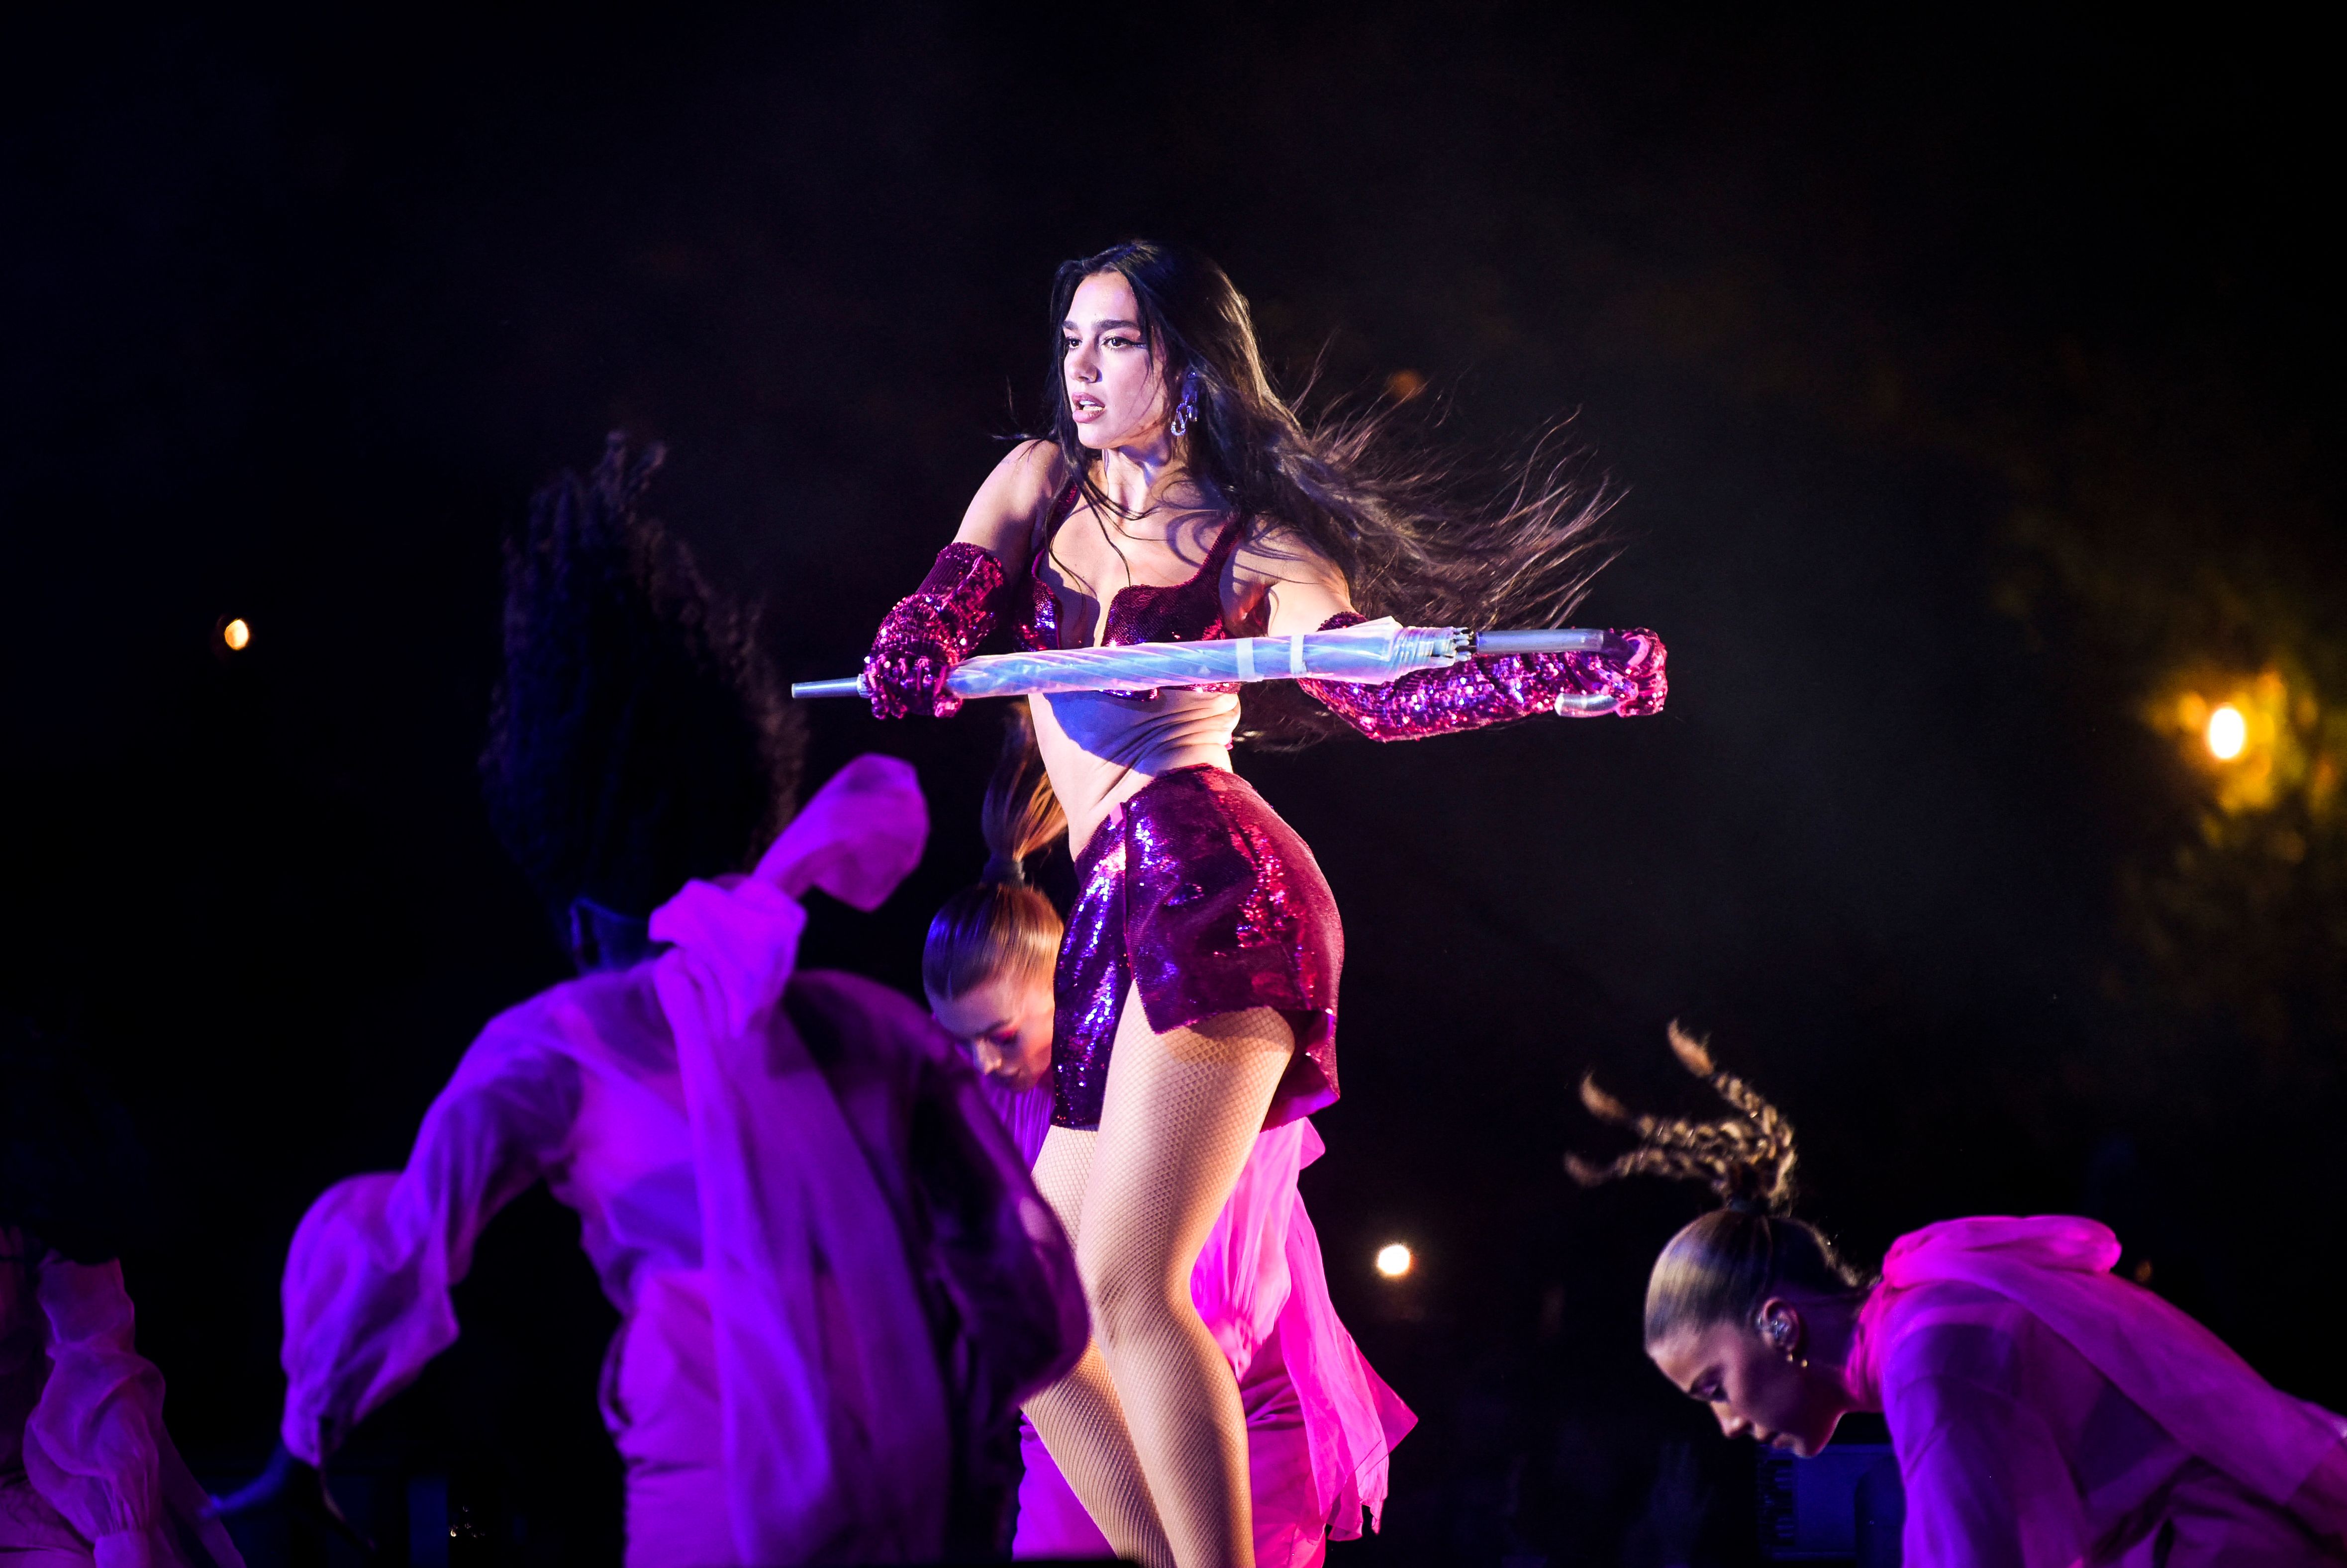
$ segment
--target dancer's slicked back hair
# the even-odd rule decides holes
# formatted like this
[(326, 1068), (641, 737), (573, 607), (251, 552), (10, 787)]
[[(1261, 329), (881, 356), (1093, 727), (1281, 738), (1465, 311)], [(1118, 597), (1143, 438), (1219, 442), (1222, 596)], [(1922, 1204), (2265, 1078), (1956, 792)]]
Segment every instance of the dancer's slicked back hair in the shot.
[(1738, 1114), (1708, 1123), (1636, 1115), (1584, 1076), (1581, 1095), (1589, 1111), (1604, 1120), (1632, 1128), (1639, 1145), (1603, 1167), (1568, 1154), (1565, 1164), (1574, 1178), (1588, 1186), (1629, 1176), (1648, 1175), (1703, 1182), (1726, 1206), (1685, 1227), (1664, 1249), (1649, 1279), (1643, 1334), (1650, 1348), (1685, 1329), (1701, 1330), (1725, 1321), (1757, 1329), (1759, 1309), (1770, 1297), (1787, 1291), (1830, 1297), (1858, 1289), (1861, 1283), (1821, 1231), (1790, 1215), (1797, 1156), (1794, 1130), (1778, 1110), (1744, 1081), (1717, 1068), (1704, 1043), (1683, 1032), (1674, 1021), (1667, 1033), (1680, 1063), (1709, 1085)]
[(950, 897), (933, 920), (923, 949), (923, 987), (933, 996), (945, 1001), (999, 978), (1024, 979), (1051, 972), (1064, 926), (1050, 899), (1026, 882), (1025, 861), (1066, 831), (1066, 820), (1042, 766), (1024, 703), (1012, 707), (1000, 759), (989, 786), (982, 809), (982, 829), (989, 857), (980, 883)]
[(804, 748), (804, 722), (756, 642), (753, 619), (728, 604), (707, 585), (684, 543), (641, 510), (646, 488), (666, 455), (657, 443), (634, 455), (616, 433), (590, 475), (565, 472), (536, 494), (525, 522), (506, 539), (505, 665), (481, 766), (491, 823), (559, 925), (572, 900), (584, 897), (615, 913), (641, 920), (690, 878), (734, 871), (749, 863), (792, 814)]
[[(1397, 438), (1393, 406), (1309, 425), (1271, 386), (1246, 301), (1215, 262), (1184, 247), (1137, 239), (1061, 266), (1055, 278), (1050, 321), (1052, 349), (1047, 388), (1052, 439), (1103, 514), (1112, 509), (1096, 484), (1065, 396), (1061, 331), (1076, 289), (1086, 277), (1115, 271), (1133, 286), (1148, 346), (1162, 357), (1169, 396), (1194, 386), (1198, 417), (1184, 439), (1188, 469), (1243, 517), (1286, 524), (1342, 570), (1357, 609), (1419, 624), (1530, 627), (1563, 624), (1614, 549), (1597, 527), (1614, 500), (1605, 486), (1579, 481), (1580, 453), (1547, 442), (1532, 459), (1500, 475), (1469, 473)], [(1276, 747), (1303, 745), (1344, 727), (1286, 681), (1246, 687), (1240, 738)]]

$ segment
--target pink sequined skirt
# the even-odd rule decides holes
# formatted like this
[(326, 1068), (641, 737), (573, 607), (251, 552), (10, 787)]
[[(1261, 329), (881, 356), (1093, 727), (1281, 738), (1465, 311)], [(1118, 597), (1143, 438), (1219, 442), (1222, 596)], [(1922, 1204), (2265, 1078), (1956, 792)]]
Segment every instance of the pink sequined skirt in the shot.
[(1267, 1127), (1307, 1115), (1338, 1098), (1333, 1037), (1344, 940), (1334, 900), (1308, 848), (1246, 782), (1226, 769), (1200, 766), (1163, 773), (1117, 809), (1094, 833), (1077, 863), (1079, 887), (1055, 972), (1054, 1125), (1080, 1129), (1097, 1128), (1123, 1000), (1136, 985), (1151, 1030), (1160, 1033), (1224, 1013), (1269, 1006), (1289, 1016), (1298, 1046), (1272, 1103)]

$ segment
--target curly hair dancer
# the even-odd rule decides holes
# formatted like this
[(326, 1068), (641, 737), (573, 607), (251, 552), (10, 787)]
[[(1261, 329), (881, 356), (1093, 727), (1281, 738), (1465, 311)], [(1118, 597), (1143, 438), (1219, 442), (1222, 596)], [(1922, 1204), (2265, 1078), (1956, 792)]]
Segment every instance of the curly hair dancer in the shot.
[(526, 523), (505, 539), (504, 670), (494, 692), (489, 735), (479, 761), (487, 808), (502, 846), (528, 878), (583, 972), (641, 957), (652, 907), (690, 879), (749, 864), (788, 820), (800, 782), (805, 724), (756, 641), (754, 617), (713, 591), (682, 539), (646, 510), (646, 494), (668, 455), (658, 443), (634, 453), (615, 434), (589, 473), (564, 471), (535, 494)]
[(1902, 1560), (1916, 1568), (1983, 1564), (2337, 1564), (2347, 1562), (2347, 1420), (2277, 1391), (2206, 1329), (2149, 1292), (2108, 1273), (2121, 1249), (2104, 1226), (2071, 1217), (1956, 1218), (1899, 1238), (1872, 1284), (1850, 1270), (1821, 1231), (1791, 1216), (1794, 1130), (1774, 1106), (1673, 1023), (1670, 1042), (1681, 1063), (1712, 1087), (1736, 1114), (1710, 1123), (1637, 1115), (1585, 1080), (1582, 1097), (1594, 1115), (1635, 1132), (1636, 1146), (1604, 1166), (1567, 1156), (1570, 1172), (1586, 1185), (1642, 1174), (1702, 1182), (1723, 1202), (1671, 1238), (1651, 1274), (1644, 1318), (1646, 1352), (1678, 1388), (1711, 1406), (1724, 1431), (1812, 1456), (1850, 1410), (1881, 1410), (1890, 1426), (1907, 1499)]
[(912, 769), (891, 758), (856, 758), (794, 813), (801, 729), (739, 613), (707, 588), (682, 544), (641, 509), (659, 450), (636, 458), (615, 438), (591, 475), (564, 474), (542, 493), (507, 550), (507, 664), (483, 770), (493, 820), (567, 941), (580, 974), (490, 1019), (425, 1115), (404, 1169), (348, 1177), (320, 1196), (293, 1237), (283, 1281), (285, 1395), (279, 1451), (267, 1474), (220, 1507), (332, 1512), (319, 1471), (360, 1422), (417, 1376), (458, 1334), (450, 1298), (488, 1220), (538, 1179), (579, 1217), (581, 1243), (620, 1316), (600, 1402), (625, 1467), (628, 1568), (752, 1568), (814, 1562), (919, 1562), (992, 1556), (1007, 1538), (1020, 1400), (1074, 1362), (1087, 1334), (1073, 1261), (966, 1066), (910, 1000), (856, 976), (794, 968), (808, 887), (871, 910), (919, 860), (928, 821)]
[[(1067, 818), (1081, 889), (1056, 967), (1055, 1121), (1035, 1175), (1076, 1243), (1101, 1352), (1027, 1410), (1121, 1553), (1204, 1568), (1251, 1563), (1245, 1429), (1238, 1390), (1183, 1285), (1258, 1135), (1337, 1097), (1334, 1026), (1343, 942), (1332, 896), (1304, 843), (1228, 766), (1234, 735), (1298, 740), (1346, 725), (1380, 740), (1436, 735), (1557, 712), (1560, 697), (1603, 692), (1621, 713), (1655, 712), (1665, 698), (1663, 645), (1642, 630), (1614, 634), (1603, 652), (1469, 660), (1382, 685), (1300, 682), (1301, 693), (1241, 699), (1230, 690), (1072, 694), (1032, 702), (1044, 766)], [(1245, 300), (1214, 262), (1178, 248), (1137, 240), (1061, 267), (1051, 294), (1051, 433), (1012, 450), (980, 488), (926, 582), (886, 617), (864, 671), (877, 715), (949, 714), (958, 706), (944, 683), (1005, 611), (1028, 649), (1311, 631), (1356, 624), (1364, 611), (1470, 622), (1545, 620), (1574, 605), (1604, 554), (1594, 528), (1604, 502), (1546, 468), (1527, 469), (1491, 508), (1462, 506), (1446, 472), (1406, 457), (1378, 418), (1314, 431), (1270, 387)], [(1140, 1470), (1112, 1490), (1150, 1502), (1136, 1525), (1100, 1486), (1129, 1456)]]

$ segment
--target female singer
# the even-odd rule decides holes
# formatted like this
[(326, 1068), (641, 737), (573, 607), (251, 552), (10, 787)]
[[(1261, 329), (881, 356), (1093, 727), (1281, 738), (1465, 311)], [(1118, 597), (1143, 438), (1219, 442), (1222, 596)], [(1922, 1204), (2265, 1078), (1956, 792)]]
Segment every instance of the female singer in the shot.
[[(1042, 758), (1067, 820), (1081, 885), (1055, 973), (1054, 1116), (1035, 1175), (1076, 1245), (1096, 1342), (1069, 1379), (1026, 1407), (1042, 1439), (1118, 1551), (1146, 1562), (1217, 1568), (1251, 1562), (1244, 1412), (1235, 1384), (1184, 1288), (1191, 1266), (1262, 1132), (1335, 1100), (1334, 1029), (1343, 939), (1329, 891), (1306, 845), (1228, 766), (1243, 706), (1229, 689), (1074, 694), (1033, 700)], [(864, 673), (880, 717), (953, 712), (946, 678), (1007, 613), (1026, 648), (1288, 634), (1358, 624), (1367, 612), (1448, 624), (1543, 626), (1575, 604), (1595, 565), (1592, 527), (1602, 505), (1569, 485), (1527, 474), (1509, 506), (1480, 514), (1446, 503), (1443, 473), (1402, 465), (1377, 422), (1311, 431), (1269, 386), (1245, 300), (1215, 264), (1183, 249), (1136, 240), (1059, 269), (1051, 302), (1051, 436), (1020, 444), (988, 477), (923, 585), (885, 618)], [(1559, 697), (1605, 692), (1620, 714), (1653, 713), (1664, 700), (1664, 648), (1649, 632), (1628, 632), (1597, 653), (1474, 659), (1377, 686), (1300, 682), (1321, 712), (1270, 690), (1248, 699), (1248, 732), (1293, 739), (1327, 730), (1331, 716), (1378, 739), (1412, 738), (1557, 712)]]

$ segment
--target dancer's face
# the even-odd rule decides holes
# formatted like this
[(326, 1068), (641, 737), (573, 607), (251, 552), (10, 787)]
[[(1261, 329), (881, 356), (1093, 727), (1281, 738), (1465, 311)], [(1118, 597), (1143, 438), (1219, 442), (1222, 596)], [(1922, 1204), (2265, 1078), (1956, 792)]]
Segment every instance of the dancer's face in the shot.
[(1761, 1443), (1810, 1458), (1825, 1447), (1848, 1404), (1835, 1370), (1801, 1366), (1803, 1325), (1799, 1308), (1788, 1302), (1772, 1301), (1763, 1307), (1762, 1321), (1781, 1318), (1792, 1323), (1791, 1355), (1750, 1326), (1730, 1323), (1682, 1331), (1649, 1348), (1650, 1356), (1667, 1379), (1691, 1396), (1709, 1405), (1727, 1437), (1749, 1435)]
[(999, 978), (966, 990), (950, 1000), (929, 994), (933, 1016), (946, 1031), (966, 1044), (977, 1069), (1006, 1088), (1022, 1092), (1037, 1085), (1051, 1068), (1054, 1005), (1049, 971), (1022, 979)]
[(1073, 294), (1062, 328), (1064, 386), (1081, 443), (1092, 450), (1155, 445), (1161, 442), (1170, 412), (1158, 348), (1143, 340), (1139, 306), (1131, 285), (1122, 274), (1111, 270), (1083, 279)]

